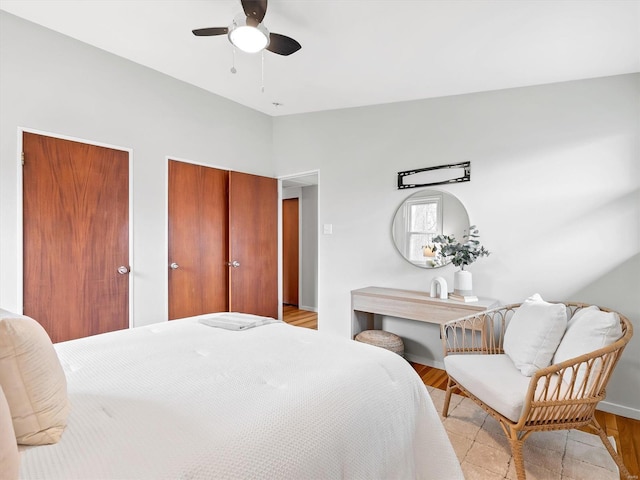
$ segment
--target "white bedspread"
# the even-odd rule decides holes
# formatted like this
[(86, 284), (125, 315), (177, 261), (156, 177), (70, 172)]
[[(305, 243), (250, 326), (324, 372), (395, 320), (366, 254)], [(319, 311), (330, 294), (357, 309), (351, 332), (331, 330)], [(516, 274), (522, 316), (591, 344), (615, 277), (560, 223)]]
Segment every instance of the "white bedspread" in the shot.
[(71, 409), (68, 425), (59, 444), (22, 449), (21, 478), (26, 479), (288, 479), (385, 479), (398, 478), (463, 479), (459, 464), (424, 385), (405, 360), (387, 350), (280, 323), (261, 326), (240, 332), (205, 326), (193, 318), (110, 333), (55, 345), (67, 375)]

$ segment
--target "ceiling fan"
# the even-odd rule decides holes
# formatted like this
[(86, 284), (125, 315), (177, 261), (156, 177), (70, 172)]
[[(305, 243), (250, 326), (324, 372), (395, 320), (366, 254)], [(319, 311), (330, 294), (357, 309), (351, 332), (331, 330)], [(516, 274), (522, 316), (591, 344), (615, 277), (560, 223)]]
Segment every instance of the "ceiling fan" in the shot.
[(197, 36), (208, 36), (227, 35), (231, 43), (241, 50), (250, 53), (255, 53), (264, 49), (280, 55), (287, 56), (292, 54), (301, 49), (301, 45), (295, 40), (287, 36), (275, 33), (270, 33), (262, 23), (267, 9), (267, 0), (241, 0), (244, 13), (238, 14), (229, 27), (218, 27), (202, 28), (193, 30), (193, 34)]

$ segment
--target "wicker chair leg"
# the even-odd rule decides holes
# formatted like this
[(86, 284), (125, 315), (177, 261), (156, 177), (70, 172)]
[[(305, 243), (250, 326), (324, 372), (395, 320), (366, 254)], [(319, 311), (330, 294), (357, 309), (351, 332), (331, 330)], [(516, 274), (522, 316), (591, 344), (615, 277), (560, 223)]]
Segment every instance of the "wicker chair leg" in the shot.
[(450, 403), (452, 392), (454, 388), (454, 383), (453, 381), (449, 376), (445, 396), (442, 415), (444, 416), (442, 417), (447, 417), (450, 404)]
[(628, 480), (633, 480), (637, 479), (637, 476), (633, 476), (628, 470), (624, 464), (622, 459), (613, 447), (608, 439), (604, 430), (598, 423), (596, 419), (592, 418), (591, 424), (589, 425), (598, 435), (609, 453), (617, 465), (620, 471), (621, 478), (624, 478)]
[(510, 430), (510, 434), (508, 439), (511, 447), (511, 450), (518, 480), (525, 480), (526, 478), (523, 453), (523, 446), (524, 440), (520, 439), (517, 431)]

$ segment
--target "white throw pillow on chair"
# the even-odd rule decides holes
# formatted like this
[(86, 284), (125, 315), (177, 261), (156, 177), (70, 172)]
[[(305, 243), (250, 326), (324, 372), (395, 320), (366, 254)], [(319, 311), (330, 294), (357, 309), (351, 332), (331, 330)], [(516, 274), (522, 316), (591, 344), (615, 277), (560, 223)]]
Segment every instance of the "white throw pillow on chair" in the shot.
[[(553, 357), (553, 363), (556, 364), (605, 347), (615, 342), (623, 335), (618, 313), (601, 311), (597, 306), (589, 306), (576, 312), (568, 322), (566, 331)], [(582, 385), (587, 368), (583, 363), (576, 374), (576, 385)], [(563, 380), (569, 384), (572, 380), (573, 370), (565, 370)], [(601, 362), (595, 362), (592, 368), (601, 369)]]
[(567, 324), (567, 316), (565, 304), (554, 304), (544, 301), (539, 294), (535, 294), (524, 301), (521, 306), (516, 309), (505, 332), (504, 341), (504, 351), (523, 375), (531, 377), (538, 370), (549, 366), (556, 350), (564, 334)]

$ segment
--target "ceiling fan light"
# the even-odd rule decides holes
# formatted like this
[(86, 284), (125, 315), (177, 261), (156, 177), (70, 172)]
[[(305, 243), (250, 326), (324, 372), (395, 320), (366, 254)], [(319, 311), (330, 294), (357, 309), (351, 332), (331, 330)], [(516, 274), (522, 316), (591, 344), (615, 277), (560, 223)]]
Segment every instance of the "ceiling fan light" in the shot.
[(246, 24), (246, 19), (243, 15), (241, 18), (237, 18), (229, 28), (228, 37), (231, 43), (242, 51), (249, 53), (255, 53), (261, 51), (269, 45), (269, 32), (261, 23), (254, 27)]

